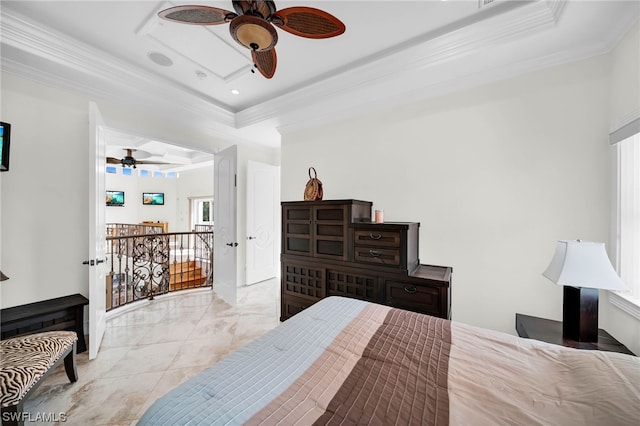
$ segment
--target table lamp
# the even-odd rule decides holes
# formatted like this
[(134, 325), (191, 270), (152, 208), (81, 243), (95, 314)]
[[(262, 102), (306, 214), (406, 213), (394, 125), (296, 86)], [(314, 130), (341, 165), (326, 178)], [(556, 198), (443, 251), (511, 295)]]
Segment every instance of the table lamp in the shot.
[(610, 262), (603, 243), (575, 240), (562, 240), (557, 242), (555, 254), (543, 275), (556, 284), (564, 286), (563, 305), (563, 337), (581, 342), (598, 342), (598, 303), (599, 289), (622, 291), (629, 291), (617, 274)]

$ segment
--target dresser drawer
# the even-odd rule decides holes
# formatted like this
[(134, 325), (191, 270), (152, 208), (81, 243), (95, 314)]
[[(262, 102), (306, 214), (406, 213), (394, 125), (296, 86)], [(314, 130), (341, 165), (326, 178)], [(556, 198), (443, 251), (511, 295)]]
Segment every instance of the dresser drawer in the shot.
[(379, 265), (401, 267), (401, 253), (399, 249), (393, 249), (379, 248), (371, 246), (356, 246), (354, 249), (354, 260), (357, 262)]
[(364, 229), (354, 231), (354, 245), (363, 245), (379, 247), (387, 247), (400, 248), (402, 235), (400, 231), (382, 231), (374, 229), (368, 230)]
[(389, 280), (385, 280), (386, 304), (395, 307), (442, 317), (445, 317), (445, 308), (442, 304), (443, 298), (443, 291), (447, 290), (440, 287), (425, 286), (412, 283)]

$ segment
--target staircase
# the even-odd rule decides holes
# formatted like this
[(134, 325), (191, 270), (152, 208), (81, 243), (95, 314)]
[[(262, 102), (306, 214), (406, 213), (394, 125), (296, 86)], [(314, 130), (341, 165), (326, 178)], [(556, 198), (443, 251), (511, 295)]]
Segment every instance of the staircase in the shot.
[(169, 282), (169, 291), (200, 287), (204, 284), (207, 276), (203, 275), (202, 268), (197, 264), (195, 260), (190, 261), (171, 263), (169, 266), (170, 277)]

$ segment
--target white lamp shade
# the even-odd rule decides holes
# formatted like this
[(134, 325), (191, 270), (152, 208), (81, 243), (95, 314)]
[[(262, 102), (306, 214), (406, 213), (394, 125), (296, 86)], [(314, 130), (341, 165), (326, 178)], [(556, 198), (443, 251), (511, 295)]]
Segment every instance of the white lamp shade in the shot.
[(606, 252), (604, 243), (575, 240), (563, 240), (557, 242), (556, 251), (549, 266), (542, 274), (556, 284), (561, 285), (621, 291), (630, 291), (620, 278), (611, 264)]

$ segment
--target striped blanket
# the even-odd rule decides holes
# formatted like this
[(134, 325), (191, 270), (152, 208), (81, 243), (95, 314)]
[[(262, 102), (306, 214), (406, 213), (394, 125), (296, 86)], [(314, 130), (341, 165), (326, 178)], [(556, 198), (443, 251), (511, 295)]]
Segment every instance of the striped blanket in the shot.
[(357, 424), (380, 425), (514, 424), (633, 424), (640, 416), (640, 359), (629, 355), (571, 349), (508, 335), (429, 316), (346, 298), (330, 297), (319, 302), (267, 334), (212, 366), (158, 400), (141, 418), (137, 425), (219, 425), (310, 425)]

